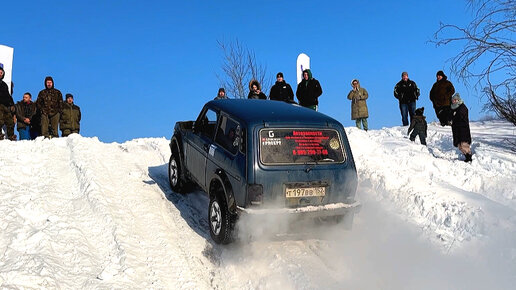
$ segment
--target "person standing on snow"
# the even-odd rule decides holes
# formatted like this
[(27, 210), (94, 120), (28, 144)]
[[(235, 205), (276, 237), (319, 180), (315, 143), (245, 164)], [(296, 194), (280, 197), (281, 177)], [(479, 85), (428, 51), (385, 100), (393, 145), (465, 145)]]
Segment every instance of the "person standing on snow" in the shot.
[(62, 137), (66, 137), (73, 133), (79, 133), (80, 129), (81, 114), (80, 107), (74, 104), (74, 98), (72, 94), (66, 94), (66, 101), (63, 105), (62, 112), (60, 118), (60, 129), (62, 133)]
[[(426, 117), (423, 115), (424, 111), (424, 107), (422, 107), (415, 110), (414, 116), (411, 121), (411, 123), (408, 129), (407, 135), (410, 135), (410, 140), (415, 143), (415, 137), (418, 136), (420, 140), (421, 144), (426, 146), (427, 126)], [(411, 133), (412, 130), (412, 135)]]
[(296, 92), (296, 96), (298, 99), (301, 106), (309, 108), (318, 111), (318, 99), (322, 94), (322, 89), (319, 81), (312, 77), (311, 69), (305, 69), (303, 72), (303, 77), (302, 81), (298, 84)]
[(58, 127), (63, 103), (63, 99), (62, 95), (60, 91), (54, 88), (54, 82), (51, 76), (47, 76), (45, 79), (45, 89), (40, 91), (37, 98), (36, 102), (37, 106), (41, 113), (41, 135), (45, 136), (45, 138), (58, 137)]
[(33, 121), (35, 116), (37, 112), (36, 104), (32, 100), (30, 92), (26, 92), (23, 96), (21, 101), (17, 102), (16, 107), (17, 126), (17, 130), (19, 133), (19, 140), (31, 140), (35, 138), (34, 134), (31, 134)]
[(402, 118), (402, 122), (403, 126), (409, 125), (408, 114), (410, 117), (411, 122), (416, 108), (416, 101), (420, 95), (420, 91), (415, 82), (409, 79), (407, 72), (402, 72), (402, 78), (395, 86), (394, 90), (394, 94), (395, 98), (399, 100), (399, 106)]
[(470, 148), (471, 140), (471, 136), (469, 124), (468, 108), (466, 106), (458, 93), (455, 93), (452, 98), (451, 111), (452, 109), (452, 118), (451, 122), (453, 137), (453, 145), (459, 149), (465, 156), (465, 162), (472, 162), (472, 153)]
[(435, 109), (436, 115), (440, 122), (441, 126), (450, 125), (450, 117), (451, 110), (450, 108), (452, 95), (456, 92), (453, 85), (447, 78), (443, 71), (438, 71), (436, 75), (437, 80), (432, 87), (430, 94), (430, 99), (433, 104), (433, 108)]
[(258, 81), (253, 79), (253, 80), (250, 81), (249, 86), (250, 91), (248, 95), (248, 99), (261, 99), (266, 100), (267, 98), (267, 96), (262, 92), (261, 91), (261, 87), (259, 82)]
[(14, 118), (15, 108), (13, 99), (10, 93), (9, 94), (9, 89), (7, 85), (3, 80), (5, 73), (4, 69), (0, 65), (0, 140), (4, 139), (4, 135), (1, 132), (3, 126), (6, 125), (6, 130), (7, 138), (11, 140), (16, 140), (16, 136), (14, 133)]
[(294, 97), (293, 91), (290, 85), (284, 81), (283, 74), (282, 72), (278, 72), (277, 75), (277, 80), (276, 82), (271, 88), (269, 96), (270, 100), (282, 101), (285, 102), (290, 103), (294, 103), (293, 97)]
[(227, 99), (227, 97), (225, 93), (225, 89), (223, 88), (219, 88), (217, 95), (214, 99), (215, 100), (223, 99)]
[(351, 108), (351, 114), (352, 120), (356, 120), (356, 128), (362, 129), (361, 123), (363, 126), (363, 128), (366, 132), (368, 129), (368, 124), (367, 120), (368, 116), (368, 110), (366, 101), (368, 98), (368, 93), (366, 89), (361, 87), (358, 79), (353, 79), (351, 83), (352, 89), (348, 94), (347, 98), (352, 101)]

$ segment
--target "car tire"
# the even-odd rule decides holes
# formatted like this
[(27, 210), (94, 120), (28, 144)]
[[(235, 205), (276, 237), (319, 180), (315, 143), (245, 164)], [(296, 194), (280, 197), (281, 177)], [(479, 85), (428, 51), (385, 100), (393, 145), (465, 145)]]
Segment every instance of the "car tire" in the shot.
[(184, 193), (185, 191), (185, 183), (186, 183), (183, 179), (183, 171), (182, 173), (183, 168), (181, 162), (181, 160), (178, 155), (177, 151), (173, 151), (169, 161), (168, 171), (169, 183), (172, 190), (178, 193)]
[(213, 240), (218, 244), (229, 244), (232, 240), (232, 216), (228, 209), (226, 201), (223, 192), (219, 192), (211, 194), (209, 206), (208, 221), (210, 230), (210, 234)]

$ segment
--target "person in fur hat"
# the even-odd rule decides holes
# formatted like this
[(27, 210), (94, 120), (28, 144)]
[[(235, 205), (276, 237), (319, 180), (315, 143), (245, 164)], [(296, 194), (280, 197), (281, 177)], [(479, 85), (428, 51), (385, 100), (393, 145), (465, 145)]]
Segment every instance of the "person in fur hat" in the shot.
[(250, 91), (248, 95), (248, 99), (262, 99), (266, 100), (267, 98), (267, 97), (262, 91), (261, 93), (261, 88), (260, 84), (256, 79), (255, 81), (254, 79), (249, 82), (249, 87)]
[(470, 148), (471, 140), (471, 136), (469, 124), (468, 108), (466, 106), (458, 93), (455, 93), (452, 98), (451, 110), (452, 110), (452, 121), (453, 145), (459, 149), (465, 156), (465, 162), (472, 162), (472, 153)]
[(451, 102), (451, 98), (455, 91), (453, 84), (449, 81), (443, 71), (438, 71), (436, 74), (436, 78), (437, 80), (432, 87), (430, 93), (430, 99), (433, 104), (433, 108), (435, 109), (436, 115), (440, 122), (441, 126), (450, 125), (451, 112), (450, 109)]
[(410, 140), (415, 143), (415, 139), (418, 135), (420, 140), (421, 144), (426, 146), (427, 126), (426, 117), (422, 114), (424, 114), (424, 107), (422, 107), (415, 110), (413, 118), (412, 117), (411, 123), (408, 129), (407, 135), (410, 135)]
[(353, 79), (351, 83), (352, 89), (348, 94), (347, 98), (352, 101), (351, 108), (351, 118), (356, 121), (356, 128), (362, 129), (361, 124), (366, 132), (368, 129), (368, 124), (367, 120), (368, 116), (368, 109), (366, 101), (368, 98), (368, 91), (364, 88), (360, 87), (360, 83), (358, 79)]

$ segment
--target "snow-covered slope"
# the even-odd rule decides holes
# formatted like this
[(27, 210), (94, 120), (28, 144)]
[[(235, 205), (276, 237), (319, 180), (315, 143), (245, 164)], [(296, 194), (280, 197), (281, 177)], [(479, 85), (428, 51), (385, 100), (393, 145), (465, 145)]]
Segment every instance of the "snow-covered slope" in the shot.
[(73, 135), (67, 138), (14, 142), (0, 140), (0, 288), (58, 288), (67, 289), (90, 288), (217, 289), (247, 289), (378, 288), (477, 288), (513, 285), (516, 278), (516, 156), (505, 139), (516, 142), (514, 127), (505, 122), (492, 122), (472, 123), (474, 161), (471, 165), (460, 161), (460, 154), (451, 144), (451, 128), (429, 125), (428, 148), (409, 141), (404, 128), (398, 127), (366, 132), (351, 128), (347, 129), (359, 174), (359, 197), (365, 205), (352, 232), (343, 231), (340, 227), (316, 227), (290, 230), (284, 234), (260, 232), (259, 238), (247, 239), (228, 246), (213, 245), (207, 227), (207, 197), (201, 192), (178, 196), (168, 188), (167, 164), (170, 153), (166, 138), (139, 139), (120, 144), (105, 144), (96, 139)]

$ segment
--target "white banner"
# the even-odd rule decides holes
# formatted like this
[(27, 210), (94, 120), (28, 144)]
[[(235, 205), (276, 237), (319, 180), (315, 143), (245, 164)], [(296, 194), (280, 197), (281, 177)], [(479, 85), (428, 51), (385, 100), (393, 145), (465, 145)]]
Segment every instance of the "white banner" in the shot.
[(9, 93), (11, 93), (12, 70), (13, 59), (13, 55), (14, 49), (10, 47), (2, 45), (0, 45), (0, 66), (4, 68), (5, 74), (3, 81), (7, 84), (9, 89)]
[(302, 53), (298, 55), (297, 60), (297, 82), (298, 84), (301, 82), (302, 78), (302, 74), (303, 70), (308, 69), (310, 69), (310, 60), (309, 56), (303, 53)]

